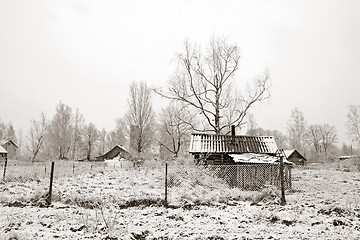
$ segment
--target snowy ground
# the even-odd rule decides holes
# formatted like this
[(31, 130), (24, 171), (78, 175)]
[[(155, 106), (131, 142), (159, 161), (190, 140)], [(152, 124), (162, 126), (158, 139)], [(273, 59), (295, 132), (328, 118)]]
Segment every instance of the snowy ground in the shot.
[(169, 208), (163, 207), (164, 193), (164, 168), (102, 168), (76, 175), (59, 176), (54, 179), (53, 204), (49, 207), (44, 206), (44, 197), (48, 188), (49, 179), (45, 176), (34, 176), (27, 178), (14, 178), (0, 182), (0, 239), (63, 239), (360, 239), (360, 173), (331, 170), (293, 170), (293, 189), (286, 193), (287, 205), (279, 206), (278, 192), (273, 189), (267, 189), (261, 192), (244, 192), (240, 190), (221, 187), (214, 189), (196, 179), (198, 185), (192, 188), (192, 184), (181, 185), (177, 188), (169, 189)]

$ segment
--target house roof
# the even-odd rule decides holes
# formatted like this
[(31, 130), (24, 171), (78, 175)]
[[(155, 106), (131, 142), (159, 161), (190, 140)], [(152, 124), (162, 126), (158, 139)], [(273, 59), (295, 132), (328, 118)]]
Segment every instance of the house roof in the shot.
[(0, 147), (0, 153), (8, 153), (1, 145)]
[(300, 153), (296, 149), (292, 149), (290, 150), (284, 150), (285, 155), (288, 160), (293, 154), (297, 154), (303, 159), (306, 161), (308, 160)]
[(194, 153), (250, 153), (271, 154), (275, 154), (278, 149), (275, 141), (274, 137), (270, 136), (246, 136), (238, 135), (234, 136), (228, 135), (222, 135), (200, 134), (192, 134), (191, 136), (189, 153)]
[(17, 148), (19, 148), (17, 146), (12, 140), (8, 139), (2, 139), (4, 140), (0, 140), (0, 145), (2, 146), (7, 143), (10, 142)]
[[(265, 154), (245, 153), (243, 154), (229, 154), (230, 157), (232, 157), (235, 163), (248, 164), (272, 164), (280, 162), (280, 160), (278, 157)], [(285, 160), (284, 159), (284, 164), (293, 165), (293, 163), (289, 161)]]

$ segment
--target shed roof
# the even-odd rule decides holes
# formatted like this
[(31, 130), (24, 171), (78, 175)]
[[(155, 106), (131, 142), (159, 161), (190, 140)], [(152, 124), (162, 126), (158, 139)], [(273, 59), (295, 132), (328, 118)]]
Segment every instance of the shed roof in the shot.
[(0, 145), (2, 146), (7, 143), (10, 142), (17, 148), (19, 148), (17, 146), (12, 140), (8, 139), (3, 139), (1, 140), (0, 141)]
[(8, 153), (1, 145), (0, 147), (0, 153)]
[(298, 154), (298, 156), (300, 156), (304, 161), (308, 161), (307, 160), (300, 152), (295, 149), (290, 149), (292, 150), (284, 150), (285, 155), (287, 159), (292, 158), (290, 157), (294, 154)]
[(191, 136), (189, 153), (194, 153), (238, 153), (236, 154), (245, 153), (275, 154), (278, 149), (274, 137), (270, 136), (248, 136), (238, 135), (234, 136), (228, 135), (199, 134), (192, 134)]
[(122, 153), (125, 156), (130, 156), (130, 154), (124, 147), (120, 145), (117, 145), (110, 150), (104, 154), (95, 158), (98, 160), (111, 159), (117, 156)]

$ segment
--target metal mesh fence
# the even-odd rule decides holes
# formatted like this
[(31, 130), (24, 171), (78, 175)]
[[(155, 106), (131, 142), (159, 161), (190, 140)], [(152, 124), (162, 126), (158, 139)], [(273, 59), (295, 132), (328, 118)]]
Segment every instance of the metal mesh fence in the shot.
[[(193, 187), (197, 185), (204, 185), (213, 188), (223, 187), (238, 188), (245, 190), (260, 190), (265, 187), (273, 185), (279, 187), (281, 183), (280, 169), (280, 165), (258, 164), (256, 165), (219, 165), (197, 166), (192, 165), (190, 166), (183, 165), (171, 166), (169, 167), (168, 182), (168, 187), (188, 186)], [(291, 189), (292, 185), (291, 180), (291, 166), (284, 165), (284, 183), (285, 189)]]

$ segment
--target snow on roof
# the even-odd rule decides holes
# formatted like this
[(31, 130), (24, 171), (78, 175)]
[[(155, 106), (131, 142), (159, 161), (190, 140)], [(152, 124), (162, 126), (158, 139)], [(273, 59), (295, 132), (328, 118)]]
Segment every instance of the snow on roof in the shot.
[(192, 134), (190, 142), (190, 147), (189, 152), (192, 153), (250, 153), (259, 153), (274, 154), (278, 149), (275, 141), (272, 136), (246, 136), (238, 135), (234, 136), (228, 135), (199, 134)]
[(8, 153), (1, 145), (0, 147), (0, 153)]
[[(242, 154), (229, 154), (230, 157), (232, 157), (235, 163), (239, 163), (260, 164), (273, 164), (277, 162), (280, 162), (280, 159), (278, 157), (272, 156), (265, 154), (248, 153), (244, 153)], [(284, 164), (287, 164), (292, 165), (293, 163), (284, 159)]]

